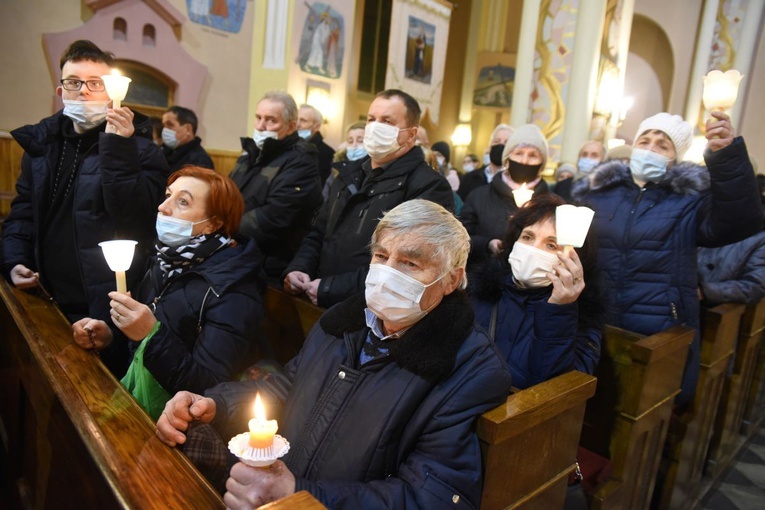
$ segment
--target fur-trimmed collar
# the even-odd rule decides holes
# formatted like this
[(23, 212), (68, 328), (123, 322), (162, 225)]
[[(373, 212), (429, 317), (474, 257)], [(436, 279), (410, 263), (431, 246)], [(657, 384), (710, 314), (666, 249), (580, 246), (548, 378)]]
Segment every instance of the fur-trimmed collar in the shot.
[[(669, 192), (680, 195), (694, 195), (708, 190), (710, 186), (709, 172), (706, 168), (691, 162), (682, 162), (672, 166), (655, 186), (667, 189)], [(573, 184), (572, 197), (580, 198), (589, 191), (604, 190), (621, 185), (636, 185), (633, 180), (628, 165), (619, 161), (612, 161), (600, 165), (590, 177), (578, 180)]]
[[(405, 369), (435, 384), (444, 379), (453, 371), (457, 353), (473, 328), (474, 314), (472, 306), (464, 291), (457, 290), (444, 298), (439, 305), (404, 334), (401, 338), (390, 343), (389, 353), (392, 359)], [(358, 331), (366, 328), (364, 310), (366, 303), (363, 292), (349, 298), (326, 312), (320, 319), (320, 325), (325, 332), (341, 338), (347, 333)]]

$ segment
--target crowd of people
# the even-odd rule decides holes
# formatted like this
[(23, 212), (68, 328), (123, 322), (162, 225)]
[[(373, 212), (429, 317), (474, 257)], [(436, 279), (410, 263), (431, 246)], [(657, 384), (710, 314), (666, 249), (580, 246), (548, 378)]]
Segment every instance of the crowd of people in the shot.
[[(87, 41), (75, 41), (60, 58), (62, 111), (11, 133), (24, 150), (16, 197), (2, 227), (1, 265), (6, 279), (20, 289), (45, 288), (72, 324), (74, 343), (95, 352), (157, 423), (157, 435), (171, 447), (182, 446), (190, 457), (219, 452), (214, 469), (198, 458), (230, 508), (250, 508), (305, 489), (330, 508), (440, 507), (460, 503), (478, 507), (481, 487), (481, 454), (473, 423), (480, 414), (504, 402), (512, 385), (523, 389), (574, 369), (593, 374), (599, 362), (603, 327), (607, 323), (647, 335), (680, 324), (699, 329), (700, 306), (730, 301), (753, 302), (765, 296), (764, 190), (758, 186), (746, 146), (725, 113), (715, 111), (706, 125), (705, 167), (683, 161), (694, 131), (680, 116), (660, 112), (642, 121), (631, 145), (607, 151), (600, 141), (587, 141), (576, 164), (560, 165), (550, 186), (541, 176), (551, 159), (546, 138), (537, 125), (496, 125), (483, 159), (469, 153), (456, 171), (447, 142), (427, 143), (418, 102), (403, 90), (382, 90), (370, 104), (365, 121), (348, 126), (344, 145), (336, 152), (321, 137), (321, 112), (281, 91), (267, 92), (257, 103), (252, 135), (240, 139), (243, 151), (229, 177), (217, 173), (197, 134), (198, 118), (191, 109), (173, 105), (157, 123), (127, 107), (112, 108), (101, 77), (109, 72), (114, 57)], [(258, 325), (263, 316), (266, 283), (327, 309), (296, 356), (283, 369), (257, 357)], [(230, 432), (245, 430), (256, 390), (277, 414), (282, 434), (294, 444), (290, 452), (269, 469), (251, 469), (226, 453)], [(592, 207), (594, 221), (583, 247), (569, 250), (557, 242), (556, 213), (565, 202)], [(136, 256), (127, 275), (129, 293), (113, 291), (113, 276), (97, 243), (114, 239), (136, 239)], [(699, 334), (689, 350), (678, 406), (690, 401), (699, 374)], [(250, 380), (238, 381), (246, 366), (267, 363), (269, 370), (249, 370)], [(533, 198), (520, 205), (513, 191), (531, 189)]]

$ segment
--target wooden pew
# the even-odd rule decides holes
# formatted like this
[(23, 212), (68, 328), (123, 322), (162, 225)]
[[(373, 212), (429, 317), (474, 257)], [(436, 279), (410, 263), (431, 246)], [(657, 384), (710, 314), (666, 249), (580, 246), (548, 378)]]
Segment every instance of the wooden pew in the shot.
[(672, 414), (661, 470), (663, 476), (658, 485), (660, 491), (658, 508), (665, 509), (690, 507), (700, 494), (702, 478), (713, 427), (730, 359), (735, 349), (741, 317), (745, 309), (744, 304), (723, 304), (711, 309), (704, 310), (702, 314), (700, 373), (693, 402), (682, 414)]
[(258, 507), (258, 510), (293, 510), (297, 509), (304, 510), (323, 510), (327, 508), (317, 500), (307, 491), (301, 491), (294, 494), (271, 503)]
[(0, 218), (7, 216), (10, 211), (10, 206), (12, 199), (16, 196), (15, 189), (16, 181), (20, 173), (23, 151), (20, 145), (12, 138), (8, 132), (0, 131)]
[(752, 330), (752, 334), (760, 334), (760, 347), (754, 371), (751, 389), (747, 400), (741, 432), (749, 438), (760, 429), (765, 419), (765, 349), (763, 345), (765, 333), (765, 298), (759, 302), (747, 307), (747, 317), (744, 321), (743, 327)]
[(239, 156), (242, 154), (242, 150), (235, 151), (216, 149), (206, 149), (213, 162), (216, 172), (227, 177), (233, 169)]
[(260, 332), (262, 336), (260, 357), (272, 359), (284, 364), (294, 357), (299, 351), (305, 339), (313, 326), (318, 320), (325, 310), (320, 307), (314, 305), (306, 299), (292, 296), (280, 289), (269, 285), (266, 289), (264, 318), (260, 326)]
[(0, 508), (158, 508), (224, 508), (222, 499), (183, 455), (158, 441), (152, 421), (98, 359), (97, 355), (81, 349), (72, 342), (71, 326), (54, 305), (40, 297), (15, 289), (0, 278), (0, 384), (0, 420), (4, 450)]
[(706, 467), (706, 474), (715, 480), (725, 471), (738, 452), (745, 439), (739, 435), (742, 427), (745, 412), (755, 374), (755, 366), (759, 355), (765, 311), (757, 306), (751, 306), (742, 316), (732, 373), (727, 375), (716, 419)]
[(598, 388), (595, 396), (588, 402), (580, 445), (611, 460), (612, 471), (608, 479), (594, 490), (591, 496), (591, 509), (643, 509), (649, 507), (675, 396), (680, 392), (680, 385), (689, 346), (695, 335), (694, 329), (678, 326), (647, 337), (607, 325), (604, 332), (603, 350), (597, 371)]
[(505, 404), (481, 416), (478, 421), (478, 433), (481, 443), (484, 468), (484, 482), (481, 509), (513, 508), (536, 509), (562, 508), (569, 474), (574, 468), (578, 443), (586, 401), (595, 393), (596, 379), (589, 375), (574, 371), (510, 395)]

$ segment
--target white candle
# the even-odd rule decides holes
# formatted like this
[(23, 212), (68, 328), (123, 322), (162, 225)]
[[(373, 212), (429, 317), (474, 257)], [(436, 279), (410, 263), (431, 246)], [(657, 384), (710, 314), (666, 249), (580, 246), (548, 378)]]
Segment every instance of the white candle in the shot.
[(99, 243), (110, 269), (116, 273), (116, 277), (117, 291), (123, 293), (127, 292), (125, 273), (131, 266), (134, 253), (137, 242), (130, 240), (116, 240), (112, 241), (107, 241)]
[(534, 192), (533, 189), (528, 189), (526, 183), (522, 183), (521, 187), (512, 191), (516, 205), (520, 208), (529, 201), (532, 197)]
[(254, 405), (255, 417), (248, 422), (249, 432), (249, 445), (253, 448), (268, 448), (272, 446), (274, 441), (274, 437), (278, 429), (278, 425), (276, 420), (267, 420), (265, 414), (265, 410), (260, 396), (258, 391)]
[(724, 73), (719, 70), (712, 70), (704, 77), (702, 98), (705, 108), (710, 111), (725, 111), (731, 108), (736, 101), (740, 81), (744, 77), (736, 70), (729, 70)]
[(108, 95), (113, 102), (113, 108), (120, 108), (121, 102), (126, 96), (131, 79), (125, 76), (121, 75), (117, 69), (113, 69), (110, 75), (105, 75), (101, 77), (103, 81)]

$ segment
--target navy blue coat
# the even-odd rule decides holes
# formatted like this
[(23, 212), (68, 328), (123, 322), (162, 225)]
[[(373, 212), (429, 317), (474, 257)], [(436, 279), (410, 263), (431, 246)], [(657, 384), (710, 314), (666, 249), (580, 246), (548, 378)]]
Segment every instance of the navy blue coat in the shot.
[(765, 229), (757, 234), (737, 243), (717, 248), (699, 248), (698, 254), (699, 270), (699, 284), (702, 291), (705, 304), (714, 305), (727, 302), (744, 303), (755, 303), (765, 297)]
[[(131, 269), (127, 272), (128, 288), (139, 281), (144, 271), (152, 240), (156, 237), (155, 226), (158, 205), (163, 201), (169, 170), (160, 149), (151, 141), (152, 125), (146, 116), (136, 113), (134, 121), (135, 135), (128, 139), (115, 134), (100, 133), (98, 143), (83, 159), (78, 169), (73, 190), (73, 223), (77, 253), (77, 267), (71, 269), (81, 274), (91, 317), (101, 319), (109, 318), (109, 292), (115, 289), (115, 277), (105, 260), (98, 242), (115, 239), (132, 239), (138, 241)], [(21, 172), (16, 185), (17, 196), (12, 203), (10, 215), (3, 221), (2, 244), (3, 271), (6, 279), (14, 265), (22, 264), (33, 270), (40, 270), (42, 257), (56, 254), (40, 254), (39, 243), (42, 237), (49, 184), (56, 171), (61, 150), (63, 122), (70, 122), (61, 111), (37, 124), (15, 129), (12, 134), (24, 150)], [(102, 359), (119, 378), (124, 371), (127, 354), (124, 344), (114, 343), (101, 353)]]
[[(596, 210), (592, 226), (598, 240), (598, 263), (602, 269), (608, 306), (607, 323), (646, 335), (654, 334), (677, 324), (698, 328), (700, 315), (697, 291), (697, 246), (717, 246), (737, 241), (755, 233), (762, 226), (762, 211), (754, 175), (743, 139), (739, 137), (727, 148), (704, 154), (708, 169), (689, 163), (674, 164), (659, 182), (641, 188), (633, 181), (628, 167), (620, 162), (609, 162), (598, 167), (589, 179), (582, 179), (575, 183), (573, 199)], [(698, 377), (700, 344), (698, 335), (691, 346), (682, 385), (681, 403), (693, 395)]]
[[(144, 351), (144, 365), (169, 394), (184, 390), (200, 393), (221, 382), (231, 380), (251, 362), (257, 327), (263, 315), (262, 291), (265, 287), (262, 272), (262, 257), (254, 241), (248, 240), (241, 244), (221, 249), (197, 265), (163, 284), (158, 259), (154, 259), (150, 268), (140, 286), (133, 294), (136, 300), (155, 307), (154, 315), (161, 324)], [(136, 349), (139, 343), (131, 342), (132, 350)]]
[(271, 398), (287, 396), (283, 414), (279, 419), (280, 433), (292, 443), (285, 462), (296, 478), (296, 490), (307, 490), (329, 508), (370, 509), (407, 508), (477, 508), (480, 503), (482, 473), (480, 444), (475, 432), (475, 418), (505, 401), (511, 386), (511, 377), (489, 337), (474, 328), (472, 307), (461, 290), (446, 297), (439, 306), (390, 345), (390, 355), (359, 367), (359, 353), (369, 330), (365, 323), (363, 294), (351, 298), (326, 312), (311, 332), (300, 353), (286, 366), (287, 382), (278, 388), (273, 377), (246, 383), (227, 383), (206, 393), (216, 401), (216, 426), (227, 426), (226, 419), (236, 420), (234, 430), (245, 430), (256, 388)]

